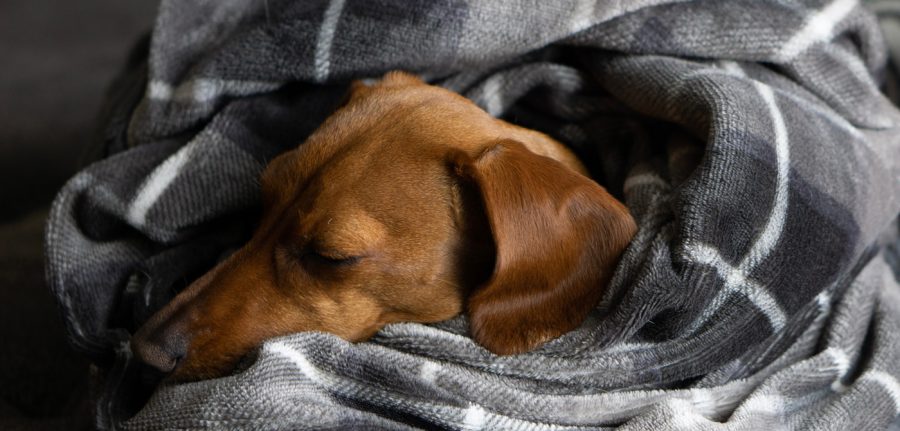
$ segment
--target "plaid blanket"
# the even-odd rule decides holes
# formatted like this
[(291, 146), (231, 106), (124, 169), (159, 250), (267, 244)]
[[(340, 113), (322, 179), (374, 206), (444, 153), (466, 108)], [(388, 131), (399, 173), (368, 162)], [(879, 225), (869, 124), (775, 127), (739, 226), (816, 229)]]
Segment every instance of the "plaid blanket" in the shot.
[[(200, 1), (162, 0), (152, 37), (139, 46), (111, 93), (100, 141), (104, 157), (72, 178), (55, 199), (46, 234), (48, 281), (64, 315), (72, 344), (99, 364), (97, 423), (103, 429), (225, 428), (230, 429), (607, 429), (882, 429), (896, 423), (900, 406), (900, 302), (897, 215), (900, 210), (900, 114), (880, 90), (892, 73), (876, 16), (851, 0), (646, 0), (472, 1), (462, 0)], [(301, 333), (267, 341), (253, 360), (227, 378), (150, 389), (129, 350), (128, 335), (178, 291), (247, 238), (257, 210), (257, 175), (271, 157), (300, 143), (336, 107), (350, 79), (376, 76), (400, 68), (469, 97), (492, 114), (547, 133), (570, 145), (590, 167), (597, 180), (624, 199), (640, 226), (599, 306), (580, 328), (529, 354), (496, 358), (469, 339), (464, 316), (435, 325), (395, 324), (385, 328), (370, 342), (352, 344), (325, 333)], [(891, 4), (879, 4), (886, 24), (899, 29)]]

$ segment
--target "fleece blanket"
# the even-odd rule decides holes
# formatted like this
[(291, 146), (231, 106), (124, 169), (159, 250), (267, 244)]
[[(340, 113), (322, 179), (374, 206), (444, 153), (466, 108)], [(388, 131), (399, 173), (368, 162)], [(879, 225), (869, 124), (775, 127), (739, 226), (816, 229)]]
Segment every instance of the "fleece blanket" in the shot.
[[(104, 157), (72, 178), (55, 199), (46, 234), (47, 274), (74, 346), (92, 358), (97, 365), (96, 424), (103, 429), (608, 429), (881, 429), (897, 425), (900, 402), (900, 295), (896, 215), (900, 209), (900, 113), (883, 93), (894, 73), (876, 15), (853, 0), (632, 0), (482, 1), (336, 0), (326, 1), (162, 0), (153, 33), (136, 50), (110, 94), (100, 141)], [(257, 209), (257, 175), (269, 158), (300, 143), (340, 101), (350, 79), (373, 78), (400, 68), (469, 97), (492, 114), (549, 133), (572, 147), (591, 168), (596, 179), (625, 201), (640, 225), (598, 307), (580, 328), (528, 354), (497, 358), (469, 339), (465, 315), (436, 325), (394, 324), (368, 342), (353, 344), (324, 333), (300, 333), (268, 341), (235, 374), (219, 379), (155, 388), (129, 352), (128, 335), (183, 287), (248, 238)], [(876, 9), (897, 33), (894, 5), (879, 2)]]

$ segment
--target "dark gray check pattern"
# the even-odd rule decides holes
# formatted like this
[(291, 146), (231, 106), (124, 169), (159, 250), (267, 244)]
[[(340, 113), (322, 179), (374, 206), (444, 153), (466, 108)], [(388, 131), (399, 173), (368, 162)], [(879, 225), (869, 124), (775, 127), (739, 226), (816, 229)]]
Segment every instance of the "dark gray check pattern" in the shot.
[[(135, 429), (208, 428), (235, 429), (363, 428), (542, 429), (881, 429), (896, 421), (900, 406), (900, 297), (896, 216), (900, 207), (900, 114), (879, 88), (895, 89), (894, 73), (876, 17), (851, 0), (739, 1), (604, 0), (514, 1), (185, 1), (163, 0), (150, 44), (139, 49), (113, 90), (103, 144), (108, 155), (74, 177), (58, 195), (47, 229), (48, 277), (67, 322), (72, 343), (106, 369), (97, 414), (99, 427)], [(148, 402), (127, 343), (129, 332), (248, 235), (257, 200), (256, 176), (269, 158), (301, 142), (338, 103), (349, 79), (376, 76), (393, 69), (406, 69), (471, 98), (494, 115), (547, 132), (575, 148), (602, 183), (625, 200), (641, 225), (598, 309), (581, 328), (530, 354), (495, 358), (468, 339), (464, 316), (438, 325), (398, 324), (383, 329), (371, 343), (351, 344), (326, 334), (302, 333), (269, 341), (244, 371), (222, 379), (158, 388)], [(900, 46), (900, 7), (883, 1), (877, 7), (891, 47)]]

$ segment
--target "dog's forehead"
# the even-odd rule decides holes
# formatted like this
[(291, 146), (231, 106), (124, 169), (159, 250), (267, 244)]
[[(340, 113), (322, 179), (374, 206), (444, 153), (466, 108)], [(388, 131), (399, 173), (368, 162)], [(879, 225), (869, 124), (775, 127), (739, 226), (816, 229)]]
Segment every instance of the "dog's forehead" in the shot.
[(424, 138), (443, 139), (476, 136), (496, 128), (497, 121), (467, 98), (445, 89), (418, 82), (406, 85), (376, 85), (366, 92), (365, 96), (355, 98), (343, 109), (336, 113), (335, 120), (331, 125), (345, 128), (349, 125), (356, 133), (371, 134), (388, 134), (397, 133), (413, 138)]
[(493, 118), (462, 97), (441, 89), (419, 85), (411, 85), (404, 88), (373, 89), (361, 100), (354, 101), (331, 116), (304, 144), (273, 162), (263, 174), (261, 184), (269, 201), (285, 203), (300, 203), (304, 211), (324, 212), (335, 211), (346, 202), (351, 202), (396, 234), (415, 220), (414, 230), (429, 224), (429, 220), (442, 220), (450, 201), (450, 172), (446, 157), (450, 150), (475, 146), (487, 141), (496, 130)]
[(324, 247), (337, 250), (354, 249), (380, 243), (387, 237), (394, 238), (415, 236), (443, 222), (450, 199), (449, 168), (437, 154), (427, 157), (426, 152), (394, 145), (358, 145), (346, 148), (320, 166), (308, 168), (312, 173), (285, 202), (293, 202), (301, 231), (298, 236), (314, 239)]
[[(352, 254), (363, 254), (367, 249), (378, 246), (388, 236), (385, 227), (381, 222), (361, 208), (349, 205), (328, 208), (311, 215), (315, 220), (299, 226), (302, 231), (301, 235), (311, 240), (318, 249), (323, 250), (343, 251)], [(301, 214), (299, 218), (310, 218), (305, 214)]]

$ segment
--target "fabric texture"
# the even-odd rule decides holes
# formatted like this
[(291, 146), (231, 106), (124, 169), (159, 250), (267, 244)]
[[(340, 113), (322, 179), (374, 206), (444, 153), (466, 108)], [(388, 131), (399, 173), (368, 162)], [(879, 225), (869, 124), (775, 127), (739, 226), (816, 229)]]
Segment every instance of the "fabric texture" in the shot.
[[(875, 15), (853, 0), (784, 0), (485, 1), (162, 1), (150, 44), (135, 55), (110, 100), (103, 144), (107, 156), (77, 174), (57, 196), (46, 230), (47, 273), (74, 345), (102, 366), (104, 378), (98, 393), (97, 423), (103, 429), (365, 429), (883, 429), (896, 422), (900, 408), (900, 302), (897, 214), (900, 209), (900, 113), (879, 90), (894, 85), (886, 46), (899, 47), (900, 38), (884, 40)], [(152, 395), (128, 347), (128, 335), (179, 290), (248, 238), (258, 206), (257, 176), (269, 158), (300, 143), (338, 104), (350, 79), (374, 77), (399, 68), (467, 96), (492, 114), (548, 133), (574, 148), (602, 184), (625, 201), (640, 225), (597, 309), (580, 328), (528, 354), (504, 357), (493, 356), (468, 338), (465, 316), (435, 325), (391, 324), (369, 342), (354, 344), (325, 333), (300, 333), (268, 341), (242, 369), (225, 378), (156, 388)], [(897, 26), (896, 7), (876, 5), (884, 23)]]

